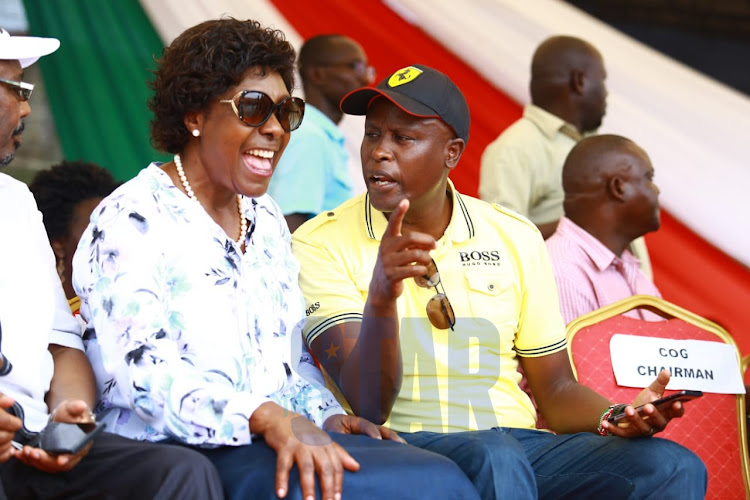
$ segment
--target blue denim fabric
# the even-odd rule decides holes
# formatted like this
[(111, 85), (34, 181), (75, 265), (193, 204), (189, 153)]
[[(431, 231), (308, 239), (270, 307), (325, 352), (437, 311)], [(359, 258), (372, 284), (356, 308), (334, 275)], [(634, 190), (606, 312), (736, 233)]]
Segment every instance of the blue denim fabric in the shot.
[[(478, 500), (477, 492), (459, 468), (451, 461), (437, 454), (397, 442), (376, 440), (366, 436), (331, 433), (332, 439), (346, 449), (360, 465), (360, 470), (354, 473), (344, 470), (343, 499), (381, 499), (385, 500), (420, 499)], [(198, 450), (213, 462), (220, 474), (227, 500), (254, 499), (277, 499), (275, 491), (276, 453), (261, 439), (256, 439), (252, 444), (235, 447), (226, 446), (216, 449), (204, 449)], [(296, 465), (289, 476), (289, 488), (286, 499), (301, 499), (301, 490)], [(317, 498), (321, 498), (318, 480), (316, 476)]]
[(630, 499), (704, 499), (707, 483), (707, 474), (703, 462), (689, 450), (671, 441), (657, 438), (625, 439), (614, 437), (603, 437), (589, 433), (559, 435), (528, 429), (495, 428), (490, 430), (449, 434), (440, 434), (425, 432), (400, 434), (410, 444), (448, 457), (460, 467), (475, 486), (483, 499), (585, 498)]

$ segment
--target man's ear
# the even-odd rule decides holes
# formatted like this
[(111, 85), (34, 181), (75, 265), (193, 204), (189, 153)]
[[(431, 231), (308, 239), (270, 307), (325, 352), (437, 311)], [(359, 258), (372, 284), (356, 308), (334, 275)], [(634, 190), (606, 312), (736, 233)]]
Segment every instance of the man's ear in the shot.
[(304, 77), (301, 77), (306, 84), (316, 86), (322, 86), (325, 81), (327, 77), (327, 72), (325, 66), (311, 66), (306, 69)]
[(466, 143), (463, 139), (459, 138), (454, 138), (447, 142), (445, 148), (445, 163), (446, 167), (450, 170), (455, 168), (465, 148)]
[(578, 69), (573, 69), (570, 74), (570, 83), (569, 81), (570, 90), (577, 95), (582, 95), (584, 90), (586, 76), (585, 71)]
[(624, 202), (626, 200), (627, 180), (620, 176), (613, 176), (608, 179), (606, 183), (607, 193), (610, 197), (616, 200)]

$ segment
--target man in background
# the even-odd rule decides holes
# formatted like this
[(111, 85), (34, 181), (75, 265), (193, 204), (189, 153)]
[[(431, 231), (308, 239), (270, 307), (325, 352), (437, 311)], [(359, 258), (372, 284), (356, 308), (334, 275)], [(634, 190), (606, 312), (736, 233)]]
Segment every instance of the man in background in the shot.
[(299, 53), (298, 64), (306, 101), (305, 116), (301, 127), (291, 134), (291, 140), (277, 166), (269, 186), (268, 192), (280, 206), (291, 231), (310, 218), (323, 211), (332, 209), (350, 198), (353, 194), (344, 134), (337, 126), (343, 117), (338, 105), (345, 94), (357, 88), (372, 83), (375, 75), (361, 46), (353, 40), (343, 35), (333, 34), (316, 36), (306, 41)]
[(29, 186), (43, 217), (43, 221), (56, 259), (56, 268), (73, 313), (77, 313), (80, 306), (80, 300), (76, 295), (72, 283), (72, 258), (82, 234), (89, 222), (92, 212), (102, 199), (110, 194), (118, 185), (110, 172), (97, 164), (80, 161), (63, 161), (48, 169), (37, 172)]
[[(568, 36), (553, 36), (541, 43), (532, 57), (530, 89), (532, 103), (525, 106), (523, 116), (508, 128), (484, 150), (481, 161), (479, 194), (481, 199), (505, 206), (529, 218), (539, 229), (545, 239), (552, 235), (563, 212), (562, 167), (566, 157), (575, 144), (585, 136), (594, 134), (601, 125), (606, 109), (607, 91), (605, 81), (607, 75), (602, 56), (594, 46), (579, 38)], [(633, 242), (632, 249), (639, 258), (642, 271), (651, 278), (651, 266), (645, 243), (641, 238)]]
[[(627, 297), (640, 294), (661, 296), (655, 285), (639, 268), (639, 262), (629, 249), (632, 241), (660, 228), (659, 190), (654, 181), (654, 169), (646, 152), (629, 139), (614, 135), (601, 135), (584, 139), (575, 146), (566, 159), (562, 174), (562, 183), (565, 193), (564, 207), (565, 215), (561, 218), (556, 231), (546, 242), (553, 265), (562, 314), (566, 324), (582, 315)], [(626, 314), (643, 319), (660, 320), (659, 316), (638, 308)]]
[(601, 124), (605, 113), (607, 92), (605, 85), (606, 72), (601, 54), (589, 42), (569, 36), (555, 36), (544, 41), (536, 50), (532, 59), (530, 90), (532, 103), (525, 106), (523, 116), (509, 127), (484, 150), (481, 162), (479, 195), (486, 201), (498, 203), (525, 216), (535, 223), (546, 239), (552, 234), (562, 214), (563, 193), (560, 176), (565, 157), (584, 134), (595, 132)]

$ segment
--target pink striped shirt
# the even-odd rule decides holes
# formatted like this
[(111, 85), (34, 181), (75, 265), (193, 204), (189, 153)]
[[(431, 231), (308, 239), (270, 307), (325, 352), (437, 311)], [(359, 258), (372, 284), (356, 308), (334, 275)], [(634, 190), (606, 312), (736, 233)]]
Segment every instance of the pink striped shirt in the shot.
[[(552, 262), (558, 290), (561, 311), (566, 324), (582, 315), (630, 296), (639, 294), (662, 297), (655, 285), (639, 268), (639, 261), (629, 250), (625, 250), (621, 258), (617, 256), (597, 239), (566, 217), (562, 217), (555, 232), (546, 242)], [(663, 320), (660, 316), (645, 310), (634, 310), (625, 315), (650, 321)]]

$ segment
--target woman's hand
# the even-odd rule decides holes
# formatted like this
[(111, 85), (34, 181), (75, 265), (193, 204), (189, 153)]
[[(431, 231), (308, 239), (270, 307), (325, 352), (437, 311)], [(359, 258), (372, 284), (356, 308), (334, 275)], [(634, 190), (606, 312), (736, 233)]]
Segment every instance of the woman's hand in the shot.
[(380, 425), (377, 425), (363, 418), (350, 415), (334, 415), (325, 420), (323, 425), (323, 429), (329, 432), (333, 432), (345, 434), (359, 434), (366, 435), (375, 439), (387, 439), (402, 443), (407, 443), (396, 432)]
[(343, 470), (356, 471), (361, 467), (343, 448), (332, 440), (329, 435), (303, 416), (286, 410), (274, 403), (267, 402), (254, 411), (250, 419), (250, 428), (252, 432), (263, 436), (267, 444), (277, 453), (276, 490), (279, 497), (283, 498), (287, 495), (289, 475), (292, 466), (296, 463), (299, 471), (302, 496), (306, 500), (315, 498), (315, 474), (317, 473), (320, 483), (320, 489), (324, 500), (337, 500), (341, 498), (343, 486)]

